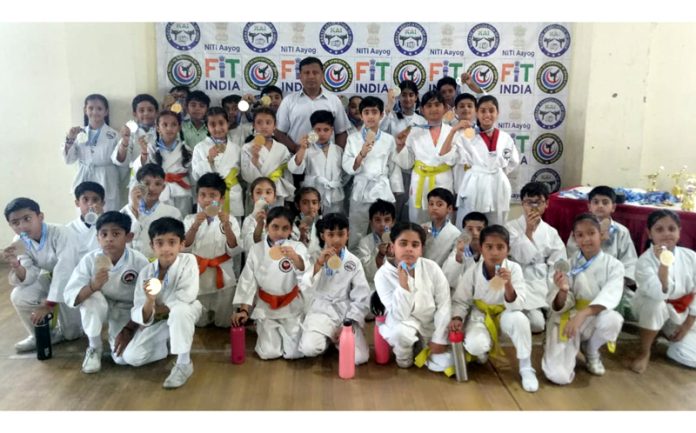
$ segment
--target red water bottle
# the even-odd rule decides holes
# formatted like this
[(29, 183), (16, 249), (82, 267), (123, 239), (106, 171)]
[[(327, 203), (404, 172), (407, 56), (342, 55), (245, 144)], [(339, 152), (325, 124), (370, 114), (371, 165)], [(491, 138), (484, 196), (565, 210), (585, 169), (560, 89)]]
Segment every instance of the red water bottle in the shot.
[(343, 379), (350, 379), (354, 377), (355, 373), (355, 339), (352, 326), (352, 320), (348, 319), (343, 322), (343, 327), (339, 339), (339, 376)]
[(230, 330), (230, 338), (231, 354), (230, 359), (231, 363), (236, 364), (243, 364), (245, 360), (245, 326), (237, 326), (239, 327), (232, 326)]
[(380, 334), (378, 325), (385, 322), (385, 315), (375, 316), (374, 335), (375, 359), (377, 364), (384, 365), (388, 363), (390, 358), (390, 347), (384, 338)]

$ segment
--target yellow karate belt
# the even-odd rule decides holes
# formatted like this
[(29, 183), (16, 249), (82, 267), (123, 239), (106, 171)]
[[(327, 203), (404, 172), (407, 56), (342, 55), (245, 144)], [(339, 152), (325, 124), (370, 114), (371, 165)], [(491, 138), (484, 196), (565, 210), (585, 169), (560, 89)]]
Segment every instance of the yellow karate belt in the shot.
[(228, 213), (230, 210), (230, 191), (232, 187), (239, 184), (238, 178), (239, 170), (238, 168), (232, 168), (232, 169), (225, 178), (224, 180), (227, 187), (224, 198), (224, 208)]
[[(429, 347), (425, 347), (415, 358), (414, 363), (418, 368), (422, 368), (426, 364), (427, 360), (430, 355), (431, 351)], [(448, 378), (456, 374), (455, 368), (453, 365), (446, 368), (443, 372)]]
[[(559, 340), (562, 342), (568, 342), (568, 337), (564, 333), (565, 328), (570, 318), (570, 309), (561, 315), (559, 327)], [(586, 308), (590, 305), (591, 301), (584, 299), (576, 299), (576, 303), (574, 308), (576, 311), (580, 311)], [(616, 349), (616, 342), (611, 341), (607, 343), (607, 348), (610, 353), (614, 353)]]
[(267, 176), (274, 182), (277, 182), (283, 175), (284, 170), (288, 167), (287, 163), (283, 163), (285, 164), (282, 164), (276, 169)]
[(419, 175), (419, 178), (416, 190), (415, 205), (415, 209), (421, 209), (421, 206), (423, 194), (423, 189), (426, 178), (428, 179), (428, 192), (435, 188), (435, 179), (436, 175), (447, 172), (447, 171), (451, 170), (451, 166), (443, 163), (437, 166), (429, 166), (425, 164), (420, 160), (416, 160), (414, 166), (413, 171)]
[(504, 352), (501, 347), (499, 341), (498, 331), (500, 328), (500, 316), (505, 310), (505, 305), (491, 305), (477, 299), (478, 300), (474, 300), (475, 305), (479, 310), (485, 314), (484, 324), (489, 332), (494, 346), (490, 352), (490, 358), (504, 358)]

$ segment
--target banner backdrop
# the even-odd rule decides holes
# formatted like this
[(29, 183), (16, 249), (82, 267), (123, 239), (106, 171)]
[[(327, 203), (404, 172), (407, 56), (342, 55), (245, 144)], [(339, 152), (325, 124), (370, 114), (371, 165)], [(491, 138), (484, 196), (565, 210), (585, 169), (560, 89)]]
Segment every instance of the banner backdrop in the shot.
[(206, 92), (217, 106), (222, 97), (231, 94), (258, 93), (266, 85), (277, 85), (285, 94), (300, 91), (299, 62), (303, 57), (314, 56), (324, 61), (325, 89), (348, 96), (356, 94), (381, 96), (386, 102), (386, 91), (406, 78), (415, 81), (423, 93), (434, 88), (437, 81), (444, 76), (458, 77), (464, 71), (469, 71), (479, 86), (498, 98), (500, 106), (498, 126), (512, 135), (522, 156), (522, 164), (511, 177), (513, 200), (519, 200), (519, 189), (530, 180), (546, 182), (552, 191), (560, 189), (567, 99), (568, 70), (571, 59), (571, 36), (568, 23), (347, 23), (343, 22), (283, 23), (260, 22), (246, 23), (158, 23), (157, 29), (158, 83), (162, 95), (175, 85), (183, 84)]

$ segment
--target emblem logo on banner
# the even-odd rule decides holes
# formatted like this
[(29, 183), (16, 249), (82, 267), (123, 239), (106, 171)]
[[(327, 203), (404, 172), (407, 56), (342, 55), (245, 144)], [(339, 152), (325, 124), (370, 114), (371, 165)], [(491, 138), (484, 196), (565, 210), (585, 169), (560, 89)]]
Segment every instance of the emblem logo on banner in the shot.
[(546, 56), (554, 58), (563, 55), (569, 49), (571, 40), (570, 34), (564, 26), (557, 24), (553, 24), (546, 27), (540, 32), (538, 41), (540, 49)]
[(296, 22), (291, 24), (293, 32), (292, 41), (294, 44), (304, 44), (305, 42), (304, 32), (305, 28), (305, 24), (301, 22)]
[(552, 193), (559, 192), (561, 184), (561, 179), (559, 174), (555, 170), (548, 168), (543, 168), (534, 173), (531, 179), (531, 182), (541, 182), (545, 183), (549, 187), (549, 191)]
[(278, 33), (274, 25), (269, 22), (255, 22), (251, 23), (247, 23), (243, 30), (243, 38), (247, 47), (253, 51), (259, 53), (264, 53), (270, 51), (276, 44), (278, 40)]
[(324, 24), (319, 33), (319, 40), (322, 47), (331, 54), (338, 55), (345, 53), (352, 46), (353, 40), (353, 33), (350, 27), (346, 23), (340, 22), (331, 22)]
[(442, 26), (441, 30), (442, 36), (440, 43), (441, 43), (442, 47), (449, 48), (453, 47), (454, 40), (452, 36), (454, 33), (454, 28), (451, 24), (447, 24)]
[(558, 127), (564, 120), (566, 112), (565, 108), (561, 101), (555, 98), (546, 98), (539, 102), (535, 108), (534, 115), (535, 120), (540, 127), (546, 129), (553, 129)]
[(171, 22), (166, 24), (165, 31), (166, 39), (171, 46), (181, 51), (186, 51), (192, 49), (200, 42), (201, 34), (198, 24), (194, 22), (180, 23)]
[(468, 71), (474, 81), (480, 88), (488, 92), (492, 90), (496, 85), (498, 81), (498, 72), (495, 66), (491, 62), (481, 60), (475, 62), (469, 66)]
[(200, 64), (192, 57), (188, 55), (178, 55), (170, 60), (167, 67), (167, 75), (171, 83), (175, 85), (186, 85), (190, 87), (195, 87), (201, 79), (202, 71)]
[(420, 24), (413, 22), (407, 22), (400, 25), (396, 30), (394, 34), (394, 44), (398, 51), (407, 56), (413, 56), (418, 54), (423, 51), (427, 43), (427, 32)]
[(406, 60), (399, 63), (394, 69), (393, 78), (394, 82), (397, 86), (402, 82), (408, 80), (415, 82), (419, 90), (425, 85), (426, 79), (426, 70), (420, 63), (414, 60)]
[(527, 30), (524, 26), (518, 25), (513, 28), (513, 32), (515, 36), (513, 43), (513, 47), (518, 50), (524, 50), (527, 46), (525, 38)]
[(379, 33), (381, 26), (377, 23), (371, 23), (367, 25), (368, 33), (367, 44), (372, 47), (378, 46), (380, 42), (379, 37)]
[(563, 144), (561, 140), (556, 134), (546, 133), (538, 137), (535, 141), (533, 145), (532, 153), (536, 161), (542, 164), (547, 165), (554, 163), (559, 160), (563, 152)]
[(481, 23), (473, 27), (470, 31), (467, 38), (467, 43), (471, 51), (476, 55), (482, 57), (486, 57), (492, 55), (498, 48), (500, 40), (500, 35), (496, 28), (489, 24), (485, 23)]
[(568, 79), (568, 73), (565, 67), (561, 63), (554, 61), (543, 64), (537, 73), (537, 84), (540, 90), (549, 94), (554, 94), (559, 92), (566, 86)]
[(267, 86), (276, 84), (278, 77), (278, 71), (274, 62), (266, 57), (254, 57), (246, 63), (244, 71), (244, 77), (248, 86), (256, 90), (260, 90)]
[(334, 58), (324, 62), (324, 87), (334, 92), (341, 92), (347, 89), (351, 84), (353, 80), (353, 72), (351, 67), (345, 60)]

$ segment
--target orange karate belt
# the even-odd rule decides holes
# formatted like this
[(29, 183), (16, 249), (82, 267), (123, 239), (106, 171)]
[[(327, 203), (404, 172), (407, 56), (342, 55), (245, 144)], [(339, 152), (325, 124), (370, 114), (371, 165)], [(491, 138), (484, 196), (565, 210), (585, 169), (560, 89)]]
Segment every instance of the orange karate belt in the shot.
[(228, 254), (224, 254), (217, 257), (209, 259), (195, 255), (198, 264), (199, 270), (199, 275), (204, 273), (207, 268), (216, 268), (216, 284), (218, 289), (222, 289), (224, 286), (223, 272), (220, 266), (223, 263), (229, 260), (231, 258)]
[(695, 293), (692, 292), (686, 295), (676, 299), (668, 299), (667, 302), (673, 306), (678, 313), (682, 313), (687, 310), (694, 299)]
[(272, 310), (276, 310), (280, 308), (284, 307), (290, 304), (299, 294), (299, 288), (296, 284), (290, 292), (284, 295), (273, 295), (266, 292), (261, 288), (259, 288), (258, 293), (259, 298), (269, 305)]
[(165, 182), (172, 183), (176, 183), (185, 189), (191, 189), (191, 186), (187, 183), (184, 180), (187, 175), (187, 173), (166, 173), (165, 176)]

